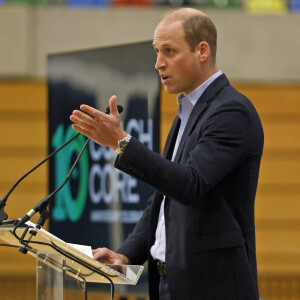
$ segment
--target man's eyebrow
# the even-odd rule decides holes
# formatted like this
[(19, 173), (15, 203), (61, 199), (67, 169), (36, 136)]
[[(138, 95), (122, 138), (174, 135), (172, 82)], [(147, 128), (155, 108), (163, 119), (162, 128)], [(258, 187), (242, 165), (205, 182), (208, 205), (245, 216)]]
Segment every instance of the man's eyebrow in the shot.
[[(169, 43), (165, 43), (159, 46), (162, 48), (169, 47), (173, 46)], [(155, 49), (157, 47), (155, 43), (153, 42), (152, 44)]]

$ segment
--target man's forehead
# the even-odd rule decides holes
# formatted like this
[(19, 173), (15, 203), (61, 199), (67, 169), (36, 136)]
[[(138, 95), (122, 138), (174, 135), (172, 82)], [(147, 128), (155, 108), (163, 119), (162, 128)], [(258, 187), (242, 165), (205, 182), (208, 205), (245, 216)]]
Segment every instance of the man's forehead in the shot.
[(159, 22), (155, 29), (155, 33), (157, 30), (161, 30), (163, 28), (171, 28), (169, 27), (175, 28), (179, 28), (183, 26), (182, 20), (173, 17), (169, 17), (164, 19)]
[(183, 29), (181, 21), (175, 20), (177, 21), (173, 21), (163, 20), (163, 21), (159, 23), (154, 32), (153, 45), (164, 43), (162, 44), (168, 44), (176, 41), (177, 40), (182, 40), (183, 36)]
[(177, 44), (182, 44), (183, 40), (182, 36), (180, 35), (171, 36), (163, 35), (156, 35), (158, 36), (154, 36), (153, 42), (152, 44), (154, 48), (161, 47), (173, 47)]

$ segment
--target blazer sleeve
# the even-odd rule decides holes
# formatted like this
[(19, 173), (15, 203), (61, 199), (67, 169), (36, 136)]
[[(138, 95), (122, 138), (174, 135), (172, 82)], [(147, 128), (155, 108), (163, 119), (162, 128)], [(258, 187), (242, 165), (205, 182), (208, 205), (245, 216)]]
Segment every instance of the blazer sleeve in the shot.
[(159, 192), (185, 205), (190, 205), (193, 201), (197, 201), (212, 189), (244, 159), (249, 152), (253, 127), (253, 122), (251, 113), (246, 106), (238, 101), (228, 101), (228, 103), (221, 105), (214, 109), (204, 121), (202, 120), (201, 125), (191, 132), (189, 136), (185, 138), (185, 143), (182, 154), (182, 159), (178, 162), (172, 162), (164, 158), (150, 150), (136, 139), (132, 137), (123, 154), (116, 159), (115, 167), (141, 180), (154, 188)]

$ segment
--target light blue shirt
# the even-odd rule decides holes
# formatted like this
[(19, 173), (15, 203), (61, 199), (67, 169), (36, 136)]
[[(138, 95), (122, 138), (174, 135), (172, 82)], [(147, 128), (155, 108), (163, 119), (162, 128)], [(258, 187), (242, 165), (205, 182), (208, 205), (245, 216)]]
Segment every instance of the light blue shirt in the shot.
[[(179, 105), (178, 110), (178, 116), (181, 120), (180, 126), (172, 156), (172, 161), (174, 161), (177, 150), (181, 140), (182, 136), (190, 115), (195, 105), (208, 86), (218, 77), (223, 73), (219, 70), (207, 80), (189, 94), (185, 96), (181, 93), (177, 98), (177, 101)], [(165, 195), (161, 204), (156, 232), (155, 237), (155, 242), (150, 251), (153, 258), (165, 262), (166, 239), (165, 224), (164, 210), (165, 200)]]

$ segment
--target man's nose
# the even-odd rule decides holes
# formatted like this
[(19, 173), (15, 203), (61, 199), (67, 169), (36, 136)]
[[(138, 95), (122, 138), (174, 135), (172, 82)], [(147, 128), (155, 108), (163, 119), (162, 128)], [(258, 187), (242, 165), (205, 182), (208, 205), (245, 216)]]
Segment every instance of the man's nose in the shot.
[(155, 65), (155, 69), (158, 70), (159, 70), (165, 67), (166, 65), (166, 63), (162, 55), (158, 54), (157, 53), (157, 57)]

